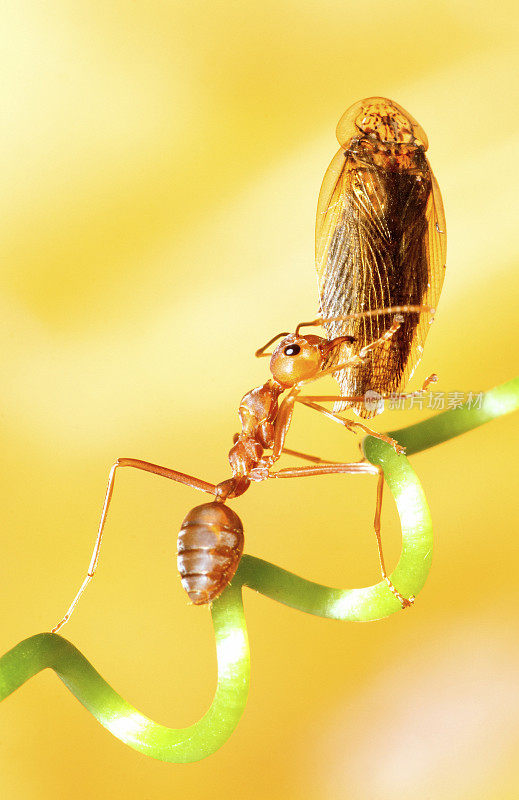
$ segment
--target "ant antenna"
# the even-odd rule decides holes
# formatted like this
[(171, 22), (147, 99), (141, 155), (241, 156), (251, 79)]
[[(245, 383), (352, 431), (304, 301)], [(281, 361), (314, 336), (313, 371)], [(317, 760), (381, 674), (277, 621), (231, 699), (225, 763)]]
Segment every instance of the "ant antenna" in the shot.
[(290, 332), (281, 332), (272, 338), (264, 345), (255, 352), (255, 357), (259, 358), (262, 357), (267, 357), (272, 355), (273, 353), (265, 352), (270, 345), (274, 343), (278, 339), (290, 335)]

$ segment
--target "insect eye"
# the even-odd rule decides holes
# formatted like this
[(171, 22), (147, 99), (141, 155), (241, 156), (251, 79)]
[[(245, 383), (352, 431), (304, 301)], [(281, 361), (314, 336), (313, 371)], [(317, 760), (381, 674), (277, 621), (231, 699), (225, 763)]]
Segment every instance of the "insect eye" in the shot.
[(295, 344), (293, 345), (288, 345), (288, 346), (284, 348), (284, 354), (288, 356), (294, 356), (299, 354), (301, 349), (299, 345)]

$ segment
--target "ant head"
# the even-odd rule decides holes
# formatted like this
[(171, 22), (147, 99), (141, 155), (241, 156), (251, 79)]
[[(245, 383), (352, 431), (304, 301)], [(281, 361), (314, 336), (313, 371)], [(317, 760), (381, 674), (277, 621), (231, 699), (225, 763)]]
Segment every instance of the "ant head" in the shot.
[[(300, 335), (300, 328), (307, 325), (322, 324), (322, 319), (311, 322), (301, 323), (297, 326), (295, 333), (279, 333), (254, 353), (258, 358), (271, 356), (270, 369), (274, 380), (284, 388), (290, 388), (301, 382), (317, 378), (320, 372), (328, 365), (334, 349), (343, 344), (351, 344), (356, 340), (350, 335), (343, 335), (330, 340), (313, 334)], [(268, 348), (279, 339), (282, 340), (272, 353), (268, 353)]]
[(286, 388), (292, 387), (302, 381), (316, 377), (322, 368), (325, 361), (325, 354), (330, 345), (327, 340), (315, 335), (304, 335), (289, 334), (283, 338), (272, 354), (270, 365), (272, 375), (276, 382)]

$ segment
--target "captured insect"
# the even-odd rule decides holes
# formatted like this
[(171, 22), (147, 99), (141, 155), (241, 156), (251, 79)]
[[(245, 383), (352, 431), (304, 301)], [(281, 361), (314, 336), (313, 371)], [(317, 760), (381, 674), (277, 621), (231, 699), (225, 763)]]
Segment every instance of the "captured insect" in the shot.
[[(183, 520), (178, 538), (178, 568), (183, 586), (193, 604), (208, 604), (220, 595), (235, 574), (244, 547), (243, 524), (226, 502), (241, 495), (255, 482), (271, 479), (306, 477), (331, 474), (369, 474), (379, 476), (374, 524), (382, 576), (404, 608), (414, 599), (402, 597), (387, 575), (381, 546), (380, 523), (383, 487), (382, 470), (363, 459), (353, 463), (337, 463), (287, 448), (284, 443), (298, 402), (353, 431), (361, 430), (390, 444), (398, 454), (404, 449), (389, 437), (340, 414), (349, 407), (364, 420), (380, 412), (384, 400), (404, 387), (418, 364), (441, 289), (445, 268), (446, 244), (445, 221), (440, 193), (425, 154), (429, 142), (421, 126), (397, 103), (377, 96), (356, 102), (342, 117), (336, 130), (340, 148), (325, 173), (318, 203), (316, 230), (316, 263), (320, 296), (320, 314), (315, 320), (299, 323), (293, 332), (280, 332), (255, 352), (256, 357), (270, 357), (270, 379), (243, 396), (238, 411), (241, 427), (228, 454), (232, 476), (216, 485), (175, 470), (132, 458), (119, 458), (111, 468), (96, 541), (87, 575), (63, 619), (52, 629), (55, 633), (68, 621), (82, 594), (95, 573), (117, 469), (126, 466), (157, 474), (212, 495), (215, 500), (193, 508)], [(341, 386), (339, 395), (300, 394), (307, 385), (332, 374)], [(272, 470), (284, 453), (308, 462), (305, 466)], [(302, 327), (324, 327), (325, 336), (301, 332)], [(423, 391), (437, 376), (431, 375), (415, 395)], [(333, 411), (321, 403), (333, 402)], [(267, 349), (278, 342), (272, 353)]]

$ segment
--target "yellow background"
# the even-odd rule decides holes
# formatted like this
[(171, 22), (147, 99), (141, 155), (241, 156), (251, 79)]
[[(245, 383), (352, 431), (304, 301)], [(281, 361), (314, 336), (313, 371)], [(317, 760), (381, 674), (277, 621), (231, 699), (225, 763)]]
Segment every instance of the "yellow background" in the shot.
[[(1, 443), (2, 447), (1, 652), (26, 636), (51, 627), (64, 612), (88, 565), (109, 467), (117, 456), (140, 456), (217, 482), (228, 475), (227, 457), (241, 394), (266, 380), (266, 362), (253, 359), (253, 351), (273, 334), (315, 314), (317, 303), (313, 261), (313, 216), (322, 175), (336, 149), (335, 124), (350, 103), (375, 93), (396, 99), (420, 121), (430, 138), (429, 156), (443, 193), (449, 234), (447, 279), (416, 382), (436, 370), (442, 391), (482, 391), (517, 374), (519, 123), (516, 3), (311, 0), (78, 2), (7, 0), (1, 14), (2, 117)], [(437, 546), (431, 576), (414, 608), (380, 623), (354, 625), (314, 619), (244, 591), (252, 655), (252, 688), (245, 716), (222, 750), (198, 765), (165, 765), (135, 753), (102, 730), (50, 671), (38, 676), (0, 706), (0, 792), (7, 800), (61, 798), (231, 798), (383, 800), (517, 798), (519, 729), (517, 602), (517, 419), (509, 417), (412, 459), (430, 501)], [(198, 719), (210, 702), (216, 678), (210, 612), (189, 607), (175, 571), (175, 538), (182, 517), (202, 499), (195, 491), (128, 470), (120, 475), (98, 575), (64, 632), (123, 696), (159, 722), (178, 727)], [(378, 575), (372, 520), (375, 486), (371, 478), (329, 478), (257, 486), (233, 505), (245, 524), (246, 550), (317, 581), (346, 587), (373, 583)], [(357, 458), (355, 437), (301, 408), (290, 435), (291, 446), (345, 460)], [(396, 563), (400, 534), (390, 498), (384, 509), (384, 534), (389, 561)], [(390, 412), (376, 422), (380, 430), (398, 427), (426, 414)]]

